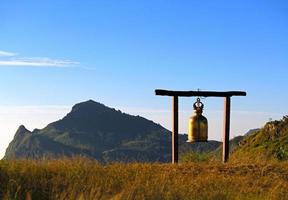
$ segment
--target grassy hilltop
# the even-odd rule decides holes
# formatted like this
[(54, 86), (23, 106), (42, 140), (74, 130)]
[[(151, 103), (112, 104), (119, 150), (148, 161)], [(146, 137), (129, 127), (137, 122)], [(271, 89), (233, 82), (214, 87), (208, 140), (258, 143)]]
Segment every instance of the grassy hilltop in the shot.
[(110, 199), (179, 199), (198, 199), (196, 200), (209, 199), (229, 200), (238, 199), (288, 199), (288, 162), (254, 163), (237, 164), (232, 162), (224, 165), (216, 162), (199, 164), (195, 163), (174, 165), (168, 164), (119, 164), (101, 165), (95, 161), (82, 158), (75, 158), (73, 159), (47, 160), (37, 161), (28, 160), (8, 161), (0, 161), (0, 195), (1, 199)]

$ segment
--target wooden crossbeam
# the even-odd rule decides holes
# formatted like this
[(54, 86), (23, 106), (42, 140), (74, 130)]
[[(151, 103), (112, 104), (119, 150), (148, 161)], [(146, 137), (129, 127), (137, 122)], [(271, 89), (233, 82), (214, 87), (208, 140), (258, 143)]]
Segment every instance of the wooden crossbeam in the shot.
[(175, 96), (190, 97), (194, 96), (209, 97), (223, 97), (240, 96), (246, 96), (246, 92), (240, 91), (229, 91), (225, 92), (209, 91), (175, 91), (159, 89), (156, 89), (155, 92), (156, 95), (165, 96)]

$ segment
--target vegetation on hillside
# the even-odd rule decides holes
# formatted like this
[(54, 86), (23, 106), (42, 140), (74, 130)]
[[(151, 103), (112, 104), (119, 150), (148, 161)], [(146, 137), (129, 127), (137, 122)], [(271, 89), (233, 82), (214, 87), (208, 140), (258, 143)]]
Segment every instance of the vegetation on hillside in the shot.
[(71, 199), (123, 199), (127, 200), (131, 199), (175, 199), (220, 200), (259, 199), (263, 200), (268, 199), (288, 199), (288, 162), (275, 163), (255, 164), (237, 164), (229, 163), (225, 165), (219, 162), (201, 164), (195, 163), (174, 165), (168, 164), (124, 164), (118, 163), (107, 165), (102, 165), (95, 161), (82, 158), (75, 158), (73, 159), (45, 160), (18, 160), (10, 161), (4, 160), (0, 161), (0, 198), (3, 199)]
[(240, 142), (240, 146), (233, 152), (232, 156), (233, 160), (240, 159), (241, 161), (246, 159), (251, 160), (251, 159), (263, 161), (272, 160), (283, 161), (288, 160), (288, 116), (284, 116), (282, 120), (273, 121), (269, 122), (261, 129), (246, 137)]

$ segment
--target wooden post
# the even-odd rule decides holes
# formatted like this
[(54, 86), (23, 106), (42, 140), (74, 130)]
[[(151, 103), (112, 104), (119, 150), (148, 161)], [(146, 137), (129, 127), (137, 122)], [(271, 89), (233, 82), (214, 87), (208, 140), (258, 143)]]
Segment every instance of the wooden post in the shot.
[(178, 163), (178, 96), (173, 96), (173, 123), (172, 140), (172, 163), (174, 164)]
[(228, 161), (229, 157), (229, 144), (230, 126), (230, 118), (231, 102), (231, 98), (230, 96), (226, 96), (224, 100), (224, 127), (223, 144), (223, 155), (222, 160), (224, 163)]

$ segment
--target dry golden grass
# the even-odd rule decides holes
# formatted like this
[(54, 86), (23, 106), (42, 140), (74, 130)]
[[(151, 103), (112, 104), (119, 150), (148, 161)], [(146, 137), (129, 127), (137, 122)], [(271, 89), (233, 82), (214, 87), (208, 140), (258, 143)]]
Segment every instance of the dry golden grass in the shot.
[(222, 164), (218, 162), (198, 164), (197, 163), (173, 165), (167, 164), (125, 164), (117, 163), (104, 166), (95, 161), (82, 158), (75, 158), (71, 159), (65, 158), (66, 159), (36, 161), (28, 160), (0, 161), (0, 199), (93, 199), (123, 199), (127, 200), (132, 199), (173, 199), (177, 200), (188, 199), (206, 200), (210, 199), (221, 200), (257, 199), (261, 200), (270, 199), (288, 199), (288, 163), (281, 162), (251, 164), (250, 162), (244, 163), (234, 163)]

